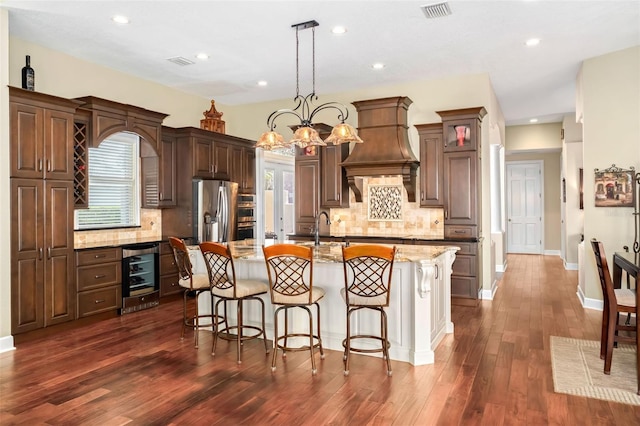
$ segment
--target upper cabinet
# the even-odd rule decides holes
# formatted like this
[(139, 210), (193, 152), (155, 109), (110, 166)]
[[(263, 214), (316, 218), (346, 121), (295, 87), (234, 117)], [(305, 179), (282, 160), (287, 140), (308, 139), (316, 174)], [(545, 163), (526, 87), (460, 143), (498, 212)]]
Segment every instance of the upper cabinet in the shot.
[(89, 139), (90, 147), (98, 146), (101, 141), (112, 134), (124, 131), (138, 134), (148, 143), (153, 150), (157, 152), (161, 136), (162, 122), (167, 115), (126, 104), (111, 101), (90, 96), (75, 99), (83, 104), (81, 108), (90, 112), (90, 124)]
[(232, 145), (228, 143), (215, 141), (213, 147), (214, 156), (213, 159), (213, 170), (214, 178), (222, 180), (231, 180), (232, 173), (231, 170), (231, 155)]
[(74, 175), (73, 158), (73, 148), (74, 116), (78, 103), (70, 100), (16, 88), (10, 86), (10, 127), (11, 177), (30, 178), (40, 178), (66, 180), (72, 180)]
[(163, 127), (157, 155), (142, 155), (141, 161), (142, 193), (142, 208), (155, 208), (172, 207), (176, 205), (177, 152), (176, 138), (173, 128)]
[(321, 196), (320, 205), (323, 208), (344, 208), (349, 206), (349, 187), (346, 172), (340, 164), (349, 156), (349, 144), (342, 144), (338, 145), (330, 145), (320, 148), (320, 163), (321, 167), (320, 196)]
[(442, 207), (444, 202), (443, 195), (443, 182), (444, 160), (443, 155), (444, 151), (442, 125), (441, 123), (415, 125), (418, 131), (420, 144), (420, 207)]
[(231, 181), (239, 183), (239, 193), (250, 194), (256, 194), (256, 169), (255, 158), (256, 160), (255, 150), (253, 143), (242, 146), (238, 145), (232, 147), (231, 156)]

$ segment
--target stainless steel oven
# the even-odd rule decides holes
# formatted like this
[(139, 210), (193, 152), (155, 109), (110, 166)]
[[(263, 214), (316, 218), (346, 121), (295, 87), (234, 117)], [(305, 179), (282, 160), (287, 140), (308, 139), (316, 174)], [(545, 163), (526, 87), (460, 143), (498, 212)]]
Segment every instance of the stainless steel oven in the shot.
[(238, 194), (237, 201), (237, 225), (236, 240), (250, 239), (255, 238), (256, 230), (256, 203), (254, 194)]

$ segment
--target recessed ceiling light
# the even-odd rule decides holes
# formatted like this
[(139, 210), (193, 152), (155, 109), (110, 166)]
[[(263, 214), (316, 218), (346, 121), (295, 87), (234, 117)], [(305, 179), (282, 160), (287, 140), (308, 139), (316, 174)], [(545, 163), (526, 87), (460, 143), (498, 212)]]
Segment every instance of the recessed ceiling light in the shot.
[(537, 118), (533, 118), (528, 121), (531, 123), (537, 123), (538, 121), (538, 119)]
[(540, 43), (540, 39), (536, 38), (531, 38), (526, 41), (525, 44), (530, 47), (535, 46), (536, 46)]
[(385, 64), (381, 63), (374, 63), (373, 65), (372, 63), (372, 68), (376, 70), (380, 70), (384, 68), (385, 68)]
[(205, 53), (198, 53), (196, 56), (197, 59), (203, 60), (207, 60), (209, 57), (209, 55)]
[(130, 19), (125, 16), (121, 15), (116, 15), (112, 17), (112, 19), (115, 23), (122, 24), (127, 24), (131, 21), (128, 20)]
[(263, 86), (263, 87), (268, 85), (268, 82), (263, 80), (257, 82), (258, 86)]
[(347, 32), (347, 30), (345, 27), (341, 26), (337, 26), (332, 28), (332, 33), (338, 35), (339, 35), (343, 34)]

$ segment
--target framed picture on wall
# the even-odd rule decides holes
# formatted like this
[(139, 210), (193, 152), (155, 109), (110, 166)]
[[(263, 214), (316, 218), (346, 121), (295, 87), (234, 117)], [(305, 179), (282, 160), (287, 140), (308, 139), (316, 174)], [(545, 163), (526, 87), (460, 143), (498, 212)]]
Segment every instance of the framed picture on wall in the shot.
[(611, 167), (603, 170), (594, 169), (595, 189), (595, 207), (634, 207), (635, 202), (634, 179), (635, 170), (632, 166), (630, 169), (623, 169), (616, 167), (614, 163)]

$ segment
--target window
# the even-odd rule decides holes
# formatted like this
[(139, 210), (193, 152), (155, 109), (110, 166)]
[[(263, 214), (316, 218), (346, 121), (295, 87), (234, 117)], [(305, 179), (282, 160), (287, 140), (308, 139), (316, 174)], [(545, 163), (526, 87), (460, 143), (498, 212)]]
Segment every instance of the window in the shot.
[(122, 132), (111, 136), (100, 143), (99, 147), (88, 149), (88, 167), (89, 209), (76, 210), (76, 229), (91, 229), (129, 227), (140, 226), (139, 210), (140, 206), (139, 187), (139, 137), (131, 133)]

